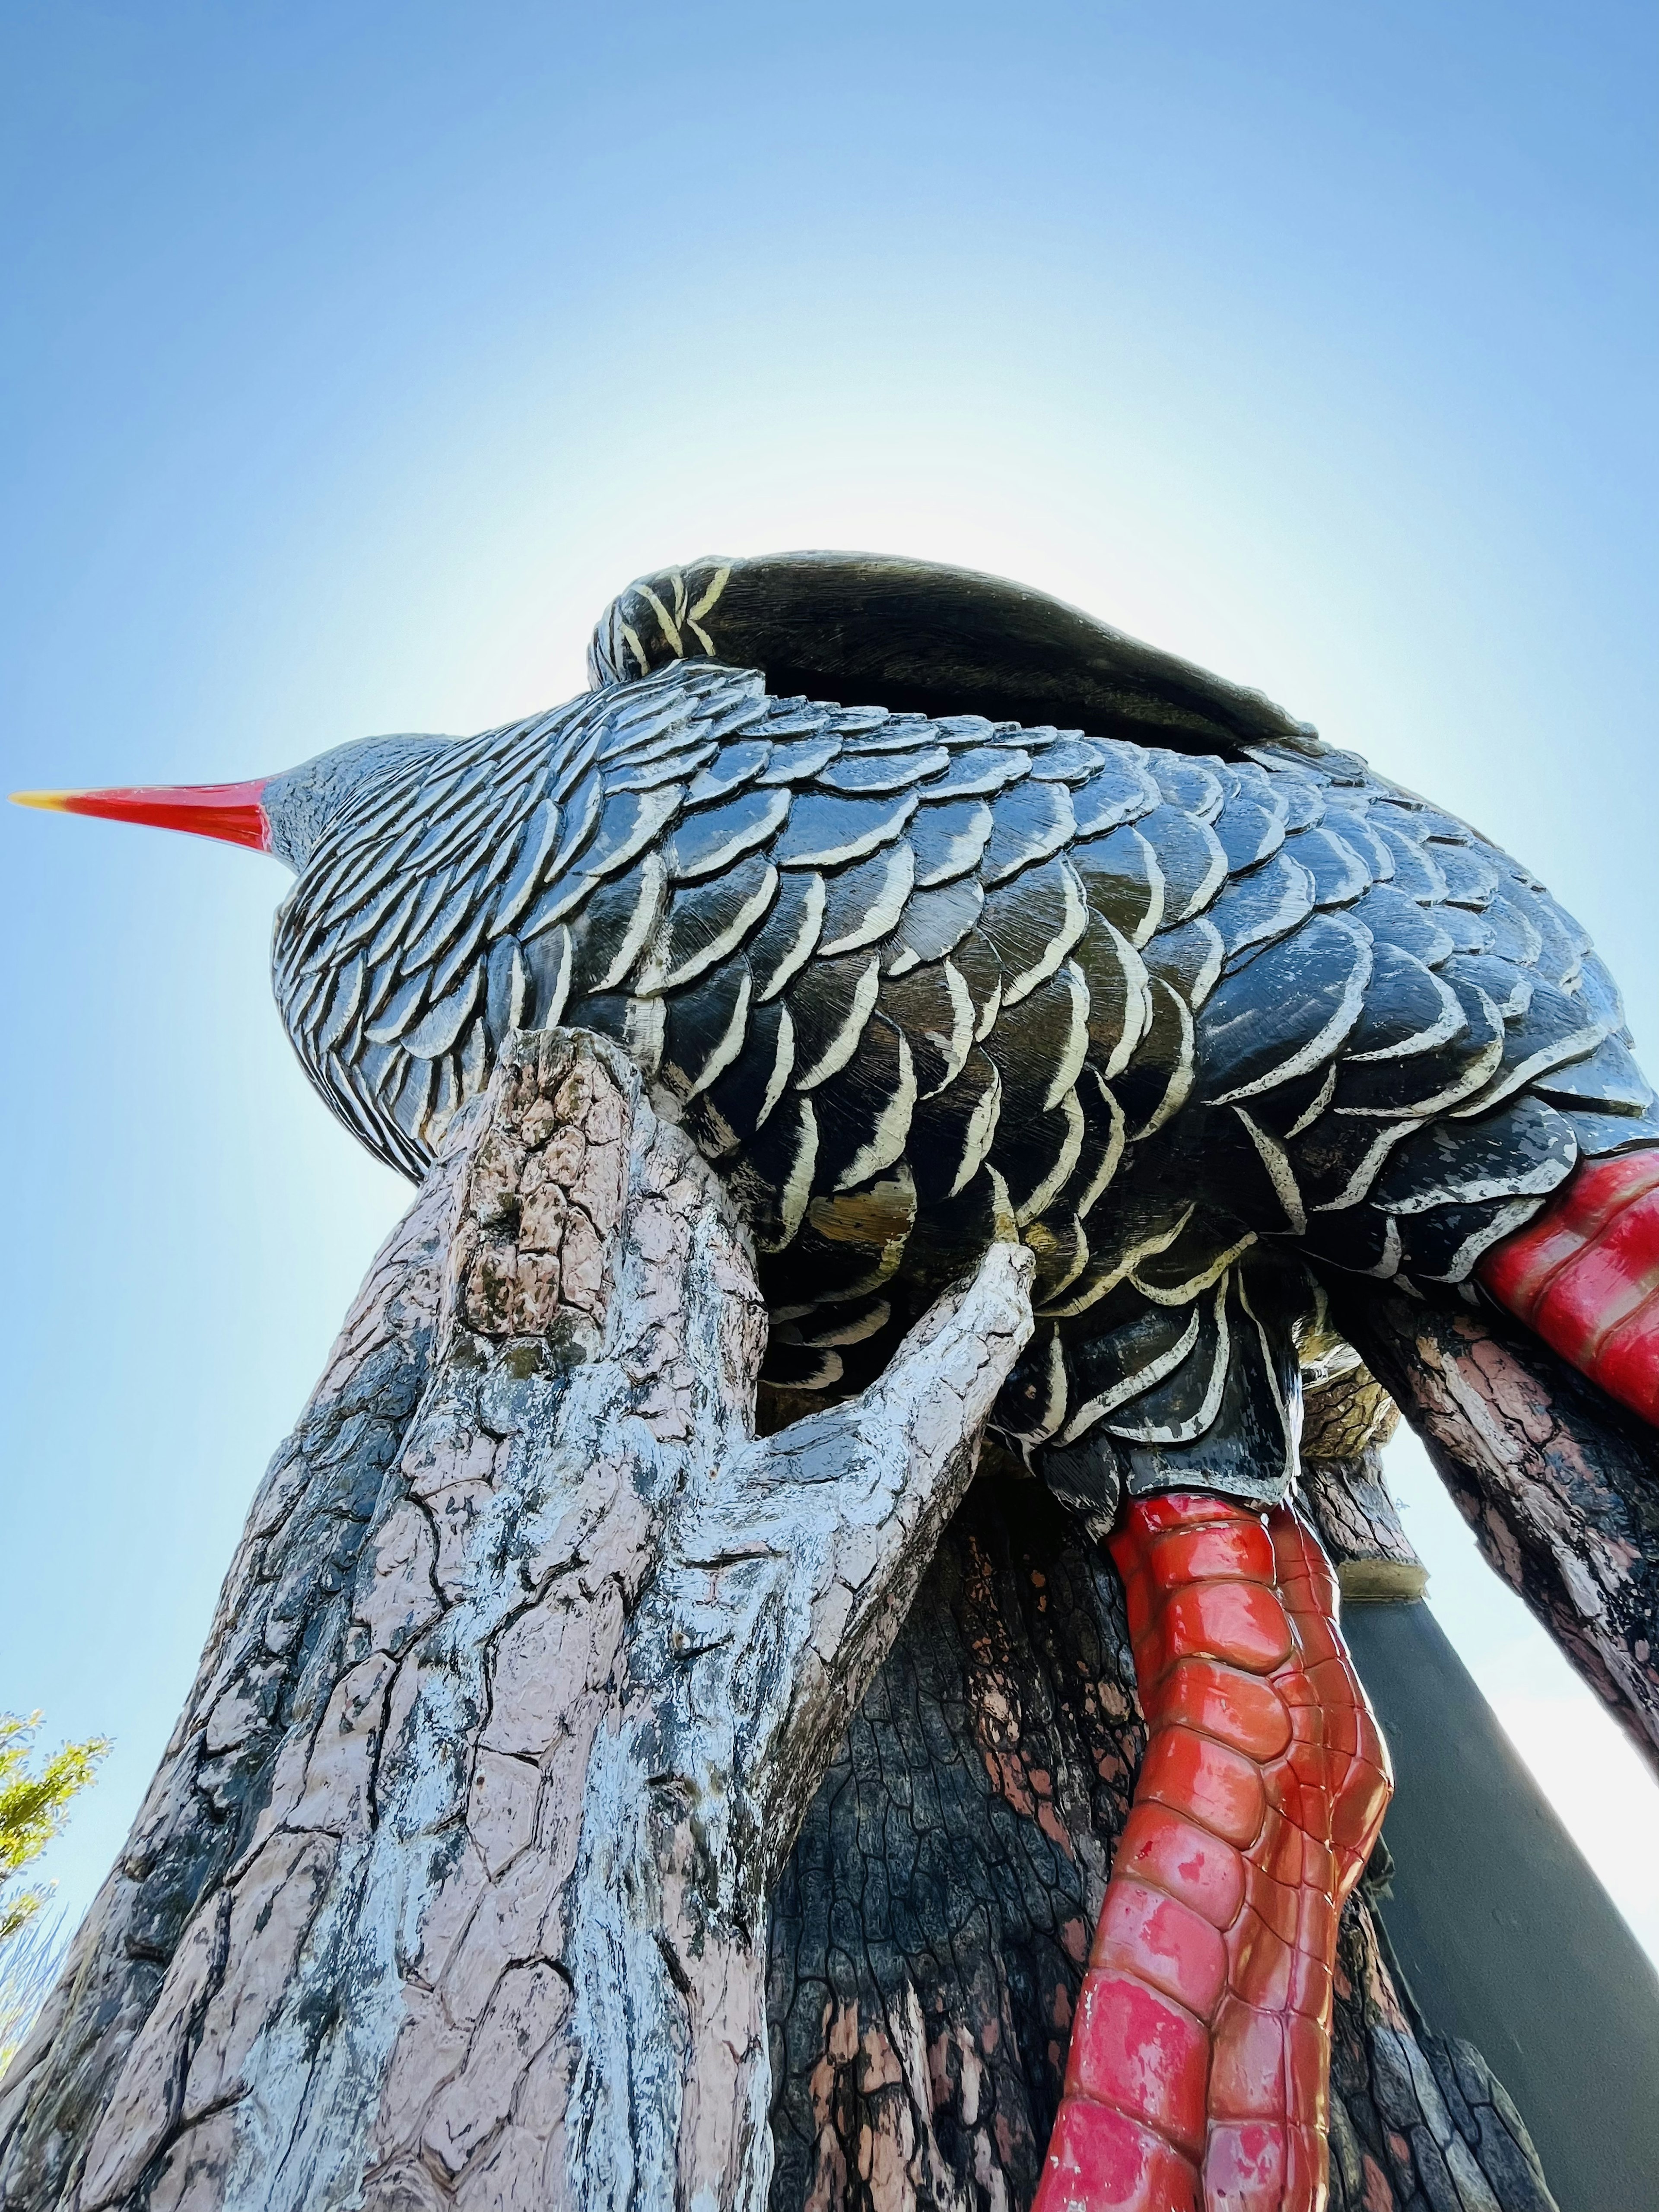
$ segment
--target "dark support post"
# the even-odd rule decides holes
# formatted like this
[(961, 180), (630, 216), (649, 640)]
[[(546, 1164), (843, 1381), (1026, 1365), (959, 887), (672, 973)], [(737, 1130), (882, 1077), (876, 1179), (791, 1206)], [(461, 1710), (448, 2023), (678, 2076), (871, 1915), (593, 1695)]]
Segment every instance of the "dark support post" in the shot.
[(1522, 2114), (1562, 2212), (1632, 2212), (1659, 2203), (1659, 1976), (1522, 1763), (1426, 1603), (1420, 1601), (1351, 1606), (1345, 1617), (1348, 1640), (1394, 1751), (1397, 1787), (1384, 1831), (1395, 1867), (1381, 1915), (1415, 2005), (1443, 2034), (1474, 2042), (1487, 2057)]
[(1383, 1835), (1393, 1869), (1373, 1900), (1397, 1960), (1396, 1984), (1419, 2024), (1480, 2049), (1520, 2110), (1562, 2212), (1634, 2212), (1659, 2200), (1659, 1978), (1511, 1745), (1423, 1598), (1428, 1578), (1400, 1522), (1383, 1476), (1380, 1449), (1398, 1422), (1391, 1400), (1361, 1366), (1309, 1399), (1302, 1492), (1339, 1570), (1346, 1638), (1389, 1741), (1397, 1781)]

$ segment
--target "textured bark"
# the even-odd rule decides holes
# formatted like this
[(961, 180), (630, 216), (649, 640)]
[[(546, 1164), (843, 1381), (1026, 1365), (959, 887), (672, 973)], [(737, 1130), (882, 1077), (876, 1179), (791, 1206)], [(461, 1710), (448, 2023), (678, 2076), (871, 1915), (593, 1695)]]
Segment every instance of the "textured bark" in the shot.
[[(773, 2212), (906, 2212), (925, 2204), (964, 2212), (1018, 2212), (1030, 2203), (1060, 2089), (1076, 1995), (1144, 1740), (1118, 1580), (1108, 1560), (1043, 1490), (1004, 1466), (986, 1468), (958, 1513), (808, 1815), (773, 1900), (769, 2002), (775, 2070)], [(1439, 2041), (1413, 2019), (1389, 1972), (1364, 1886), (1344, 1915), (1334, 2038), (1332, 2202), (1335, 2212), (1549, 2212), (1553, 2203), (1522, 2125), (1477, 2053)]]
[(1120, 1584), (1108, 1559), (1038, 1485), (1009, 1473), (984, 1474), (948, 1533), (913, 1608), (813, 1806), (773, 1902), (770, 2006), (775, 2055), (774, 2209), (1029, 2204), (1057, 2108), (1074, 2002), (1144, 1737), (1134, 1692)]
[[(765, 1320), (742, 1234), (712, 1177), (607, 1046), (555, 1035), (518, 1046), (483, 1105), (457, 1123), (411, 1214), (379, 1259), (310, 1407), (262, 1486), (189, 1704), (127, 1848), (77, 1938), (67, 1972), (0, 2093), (0, 2202), (11, 2212), (541, 2204), (734, 2206), (811, 2207), (1028, 2204), (1059, 2095), (1075, 1995), (1143, 1740), (1115, 1574), (1045, 1491), (1003, 1462), (969, 1491), (980, 1424), (1028, 1330), (1024, 1255), (1006, 1246), (927, 1316), (866, 1395), (757, 1443), (749, 1427)], [(1550, 2203), (1517, 2120), (1474, 2055), (1414, 2027), (1390, 1980), (1364, 1904), (1345, 1923), (1333, 2117), (1333, 2201), (1340, 2212), (1535, 2212)], [(1393, 1558), (1400, 1541), (1367, 1455), (1380, 1402), (1322, 1408), (1327, 1442), (1309, 1493), (1334, 1544)]]
[(1331, 2212), (1556, 2212), (1527, 2129), (1505, 2092), (1473, 2045), (1435, 2035), (1423, 2025), (1389, 1972), (1377, 1922), (1363, 1887), (1345, 1912), (1340, 1939), (1333, 2044), (1330, 2136)]
[[(42, 2208), (74, 2198), (91, 2132), (204, 1899), (221, 1897), (231, 1869), (246, 1867), (283, 1753), (321, 1738), (325, 1712), (350, 1667), (354, 1585), (388, 1469), (397, 1462), (419, 1400), (440, 1304), (446, 1240), (461, 1161), (459, 1136), (372, 1267), (309, 1404), (262, 1482), (228, 1577), (193, 1688), (123, 1852), (78, 1931), (63, 1976), (0, 2088), (0, 2203)], [(210, 1942), (215, 1971), (223, 1975), (225, 1936), (216, 1918), (192, 1937)], [(176, 2110), (181, 2085), (173, 2079), (156, 2084), (157, 2109)], [(186, 2033), (201, 2034), (206, 1996), (186, 2012)]]
[(1494, 1569), (1515, 1589), (1659, 1770), (1659, 1455), (1651, 1431), (1617, 1407), (1537, 1340), (1470, 1310), (1432, 1308), (1400, 1296), (1347, 1299), (1335, 1291), (1338, 1316), (1371, 1370), (1402, 1407)]
[(446, 1153), (363, 1295), (323, 1387), (262, 1492), (196, 1691), (128, 1852), (79, 1938), (68, 1975), (6, 2087), (0, 2135), (7, 2206), (238, 2207), (754, 2204), (770, 2166), (764, 1994), (766, 1898), (780, 1858), (972, 1474), (981, 1422), (1030, 1328), (1026, 1254), (1001, 1245), (917, 1327), (882, 1381), (863, 1396), (760, 1443), (750, 1428), (767, 1319), (736, 1216), (687, 1141), (642, 1103), (636, 1078), (610, 1046), (556, 1034), (523, 1040)]

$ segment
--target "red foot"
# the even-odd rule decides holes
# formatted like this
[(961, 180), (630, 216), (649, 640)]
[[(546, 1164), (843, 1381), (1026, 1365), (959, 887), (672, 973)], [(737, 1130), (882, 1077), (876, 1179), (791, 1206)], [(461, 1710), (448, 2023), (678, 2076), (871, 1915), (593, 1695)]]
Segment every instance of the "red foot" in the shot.
[(1563, 1189), (1527, 1226), (1493, 1249), (1477, 1270), (1480, 1280), (1497, 1299), (1609, 1395), (1659, 1426), (1659, 1151), (1648, 1150), (1580, 1167)]
[(1261, 1517), (1221, 1498), (1178, 1495), (1135, 1502), (1110, 1547), (1124, 1578), (1148, 1744), (1074, 2019), (1066, 2087), (1034, 2212), (1317, 2212), (1326, 2201), (1329, 2034), (1337, 1918), (1379, 1831), (1390, 1787), (1386, 1752), (1338, 1633), (1335, 1580), (1315, 1540), (1288, 1507)]

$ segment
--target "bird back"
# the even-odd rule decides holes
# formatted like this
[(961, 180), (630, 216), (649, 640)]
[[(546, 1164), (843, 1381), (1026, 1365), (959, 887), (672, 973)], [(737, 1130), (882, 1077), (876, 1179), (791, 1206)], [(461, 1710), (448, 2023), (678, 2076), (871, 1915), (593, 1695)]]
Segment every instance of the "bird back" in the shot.
[(276, 994), (302, 1061), (331, 1105), (380, 1156), (416, 1175), (513, 1030), (564, 1023), (617, 1040), (745, 1203), (774, 1320), (766, 1383), (775, 1420), (863, 1383), (921, 1305), (995, 1236), (1019, 1235), (1038, 1255), (1038, 1332), (998, 1412), (1005, 1437), (1108, 1519), (1118, 1494), (1205, 1472), (1252, 1495), (1280, 1487), (1294, 1458), (1298, 1352), (1319, 1329), (1318, 1270), (1329, 1267), (1444, 1296), (1586, 1156), (1659, 1141), (1652, 1095), (1630, 1054), (1616, 989), (1581, 932), (1533, 877), (1474, 832), (1337, 750), (1263, 738), (1208, 757), (1071, 730), (769, 696), (759, 672), (678, 659), (556, 711), (388, 769), (325, 830), (278, 917)]

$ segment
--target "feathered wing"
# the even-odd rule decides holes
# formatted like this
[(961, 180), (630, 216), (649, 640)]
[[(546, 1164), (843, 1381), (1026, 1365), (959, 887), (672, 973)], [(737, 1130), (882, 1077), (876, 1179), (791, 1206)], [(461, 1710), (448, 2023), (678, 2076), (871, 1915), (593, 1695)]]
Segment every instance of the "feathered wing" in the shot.
[(921, 1301), (994, 1235), (1020, 1234), (1038, 1252), (1041, 1328), (1000, 1412), (1006, 1432), (1077, 1496), (1109, 1515), (1120, 1482), (1157, 1487), (1201, 1466), (1205, 1480), (1265, 1498), (1282, 1486), (1294, 1448), (1297, 1341), (1315, 1301), (1304, 1260), (1419, 1287), (1454, 1285), (1586, 1155), (1659, 1141), (1651, 1093), (1630, 1054), (1616, 991), (1580, 933), (1534, 878), (1462, 825), (1330, 750), (1242, 744), (1225, 760), (1065, 732), (769, 696), (759, 675), (702, 660), (676, 664), (535, 720), (452, 744), (368, 789), (325, 837), (278, 921), (277, 993), (312, 1078), (361, 1136), (414, 1172), (511, 1029), (564, 1022), (620, 1039), (749, 1201), (775, 1318), (768, 1380), (787, 1408), (862, 1382)]

